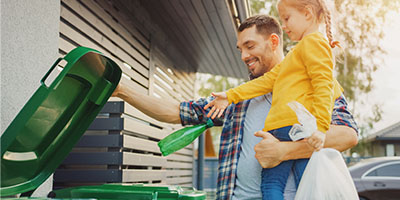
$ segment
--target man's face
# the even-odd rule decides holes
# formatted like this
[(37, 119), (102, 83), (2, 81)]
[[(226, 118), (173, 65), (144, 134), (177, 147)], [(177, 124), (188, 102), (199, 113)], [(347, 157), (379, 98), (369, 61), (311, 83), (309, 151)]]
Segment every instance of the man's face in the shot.
[(258, 33), (254, 24), (252, 27), (245, 29), (241, 32), (238, 33), (238, 38), (237, 47), (241, 53), (241, 58), (248, 68), (253, 77), (258, 77), (269, 71), (273, 68), (273, 57), (274, 55), (271, 49), (270, 43), (266, 37)]

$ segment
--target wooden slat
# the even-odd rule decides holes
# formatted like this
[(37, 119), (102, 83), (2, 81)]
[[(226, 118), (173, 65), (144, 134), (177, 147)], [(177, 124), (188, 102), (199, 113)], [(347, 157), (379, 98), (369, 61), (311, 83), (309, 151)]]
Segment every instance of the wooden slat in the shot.
[[(193, 94), (193, 89), (189, 89), (189, 87), (185, 84), (184, 84), (182, 80), (178, 79), (177, 77), (173, 75), (168, 72), (168, 69), (160, 64), (156, 64), (156, 66), (170, 78), (175, 82), (172, 83), (168, 80), (156, 70), (154, 70), (158, 73), (155, 73), (161, 77), (159, 78), (161, 78), (168, 83), (177, 91), (181, 93), (185, 99), (185, 100), (192, 99), (194, 95)], [(170, 67), (170, 70), (174, 72), (177, 70), (172, 70)], [(193, 88), (194, 84), (193, 84), (191, 88)]]
[(192, 162), (193, 160), (193, 156), (188, 156), (182, 155), (172, 154), (166, 157), (169, 160), (179, 161), (183, 161)]
[(182, 31), (179, 29), (178, 25), (171, 20), (172, 16), (161, 5), (153, 7), (154, 4), (159, 4), (160, 1), (154, 0), (146, 0), (144, 1), (140, 1), (146, 8), (150, 15), (154, 16), (158, 21), (156, 21), (163, 31), (167, 33), (173, 43), (177, 44), (180, 48), (184, 58), (188, 58), (192, 66), (190, 67), (195, 67), (202, 64), (199, 59), (199, 56), (194, 55), (199, 55), (198, 51), (195, 47), (190, 45), (191, 38), (186, 34), (182, 34)]
[(122, 182), (131, 182), (146, 181), (161, 180), (165, 180), (166, 178), (166, 170), (139, 170), (129, 169), (125, 169), (123, 170), (122, 171)]
[(169, 130), (163, 130), (147, 125), (144, 124), (128, 118), (124, 118), (124, 130), (131, 132), (136, 133), (153, 138), (160, 139), (164, 138), (165, 137), (169, 134)]
[(237, 36), (237, 32), (234, 27), (235, 27), (232, 17), (231, 18), (232, 14), (228, 6), (226, 1), (214, 0), (213, 1), (215, 6), (218, 14), (221, 20), (227, 23), (222, 23), (227, 41), (222, 41), (223, 45), (229, 45), (224, 49), (226, 50), (229, 57), (232, 57), (232, 61), (235, 61), (237, 67), (234, 67), (233, 69), (235, 73), (236, 77), (243, 77), (241, 73), (240, 74), (241, 69), (239, 67), (243, 66), (242, 61), (240, 61), (240, 55), (236, 48)]
[(183, 74), (181, 71), (177, 70), (173, 70), (174, 73), (178, 81), (179, 82), (186, 87), (187, 87), (187, 90), (186, 90), (188, 93), (193, 95), (194, 80), (193, 79), (191, 80), (187, 79), (186, 77), (182, 75)]
[(164, 157), (149, 155), (134, 153), (127, 152), (123, 152), (123, 164), (126, 165), (145, 166), (150, 166), (165, 167), (167, 163), (167, 161)]
[(125, 103), (124, 106), (124, 113), (129, 115), (143, 120), (153, 124), (161, 127), (170, 131), (172, 131), (178, 128), (179, 128), (183, 127), (179, 124), (173, 125), (171, 124), (158, 121), (148, 116), (137, 109), (131, 105), (127, 103)]
[[(141, 73), (144, 77), (148, 78), (148, 73), (149, 61), (140, 54), (134, 55), (136, 59), (134, 59), (124, 51), (116, 45), (106, 37), (105, 37), (95, 29), (85, 22), (81, 20), (81, 19), (63, 6), (61, 8), (61, 17), (66, 20), (84, 33), (88, 35), (93, 40), (105, 47), (109, 51), (111, 52), (125, 62), (134, 67), (134, 69)], [(79, 4), (75, 1), (71, 0), (66, 2), (80, 10), (76, 10), (83, 18), (87, 17), (91, 19), (95, 17), (85, 8)], [(96, 23), (101, 23), (97, 19)]]
[(182, 34), (186, 33), (187, 34), (189, 33), (192, 37), (191, 43), (197, 48), (199, 48), (199, 52), (200, 52), (202, 57), (201, 58), (205, 60), (206, 67), (210, 69), (208, 70), (213, 70), (211, 66), (212, 66), (212, 63), (217, 63), (218, 61), (211, 55), (210, 50), (207, 46), (203, 39), (201, 37), (196, 29), (196, 25), (194, 25), (187, 13), (181, 5), (179, 0), (172, 0), (170, 1), (162, 1), (164, 8), (168, 9), (171, 7), (171, 11), (167, 11), (173, 16), (173, 21), (177, 21), (181, 22), (177, 25), (181, 26), (183, 31)]
[[(138, 24), (136, 23), (132, 26), (133, 25), (127, 22), (135, 22), (134, 20), (129, 20), (131, 21), (126, 20), (130, 17), (124, 15), (120, 10), (127, 10), (125, 8), (120, 6), (119, 1), (118, 1), (96, 0), (97, 3), (105, 10), (109, 13), (126, 29), (148, 49), (150, 48), (150, 33), (145, 29), (141, 27), (138, 27)], [(140, 31), (135, 28), (137, 27), (140, 28)], [(119, 9), (119, 10), (116, 10), (116, 8)], [(128, 13), (130, 12), (126, 12), (124, 13)]]
[[(93, 11), (96, 15), (101, 16), (101, 18), (109, 27), (117, 32), (122, 36), (124, 40), (128, 41), (131, 45), (147, 58), (149, 58), (150, 54), (149, 53), (149, 49), (135, 39), (133, 35), (131, 33), (115, 20), (112, 18), (117, 16), (111, 16), (97, 3), (92, 0), (86, 0), (80, 2), (85, 5)], [(146, 43), (147, 45), (148, 41), (146, 39), (144, 43)], [(140, 35), (142, 34), (138, 33), (136, 33)]]
[(193, 170), (167, 170), (166, 176), (168, 177), (175, 176), (189, 176), (193, 174)]
[(193, 165), (193, 163), (189, 163), (177, 162), (172, 162), (168, 161), (166, 167), (167, 168), (181, 168), (192, 169)]
[(181, 94), (179, 93), (178, 93), (172, 89), (172, 90), (166, 86), (160, 81), (156, 79), (154, 81), (155, 84), (165, 90), (168, 95), (172, 98), (178, 100), (176, 101), (180, 102), (185, 100)]
[[(202, 37), (209, 48), (210, 54), (215, 58), (213, 59), (217, 61), (214, 66), (210, 67), (216, 67), (220, 69), (226, 73), (230, 70), (229, 68), (232, 64), (229, 59), (228, 60), (225, 51), (221, 47), (219, 43), (215, 42), (219, 40), (216, 36), (215, 31), (213, 28), (214, 27), (206, 26), (207, 21), (209, 24), (208, 15), (204, 9), (202, 5), (201, 6), (201, 1), (180, 1), (182, 5), (187, 12), (190, 18), (192, 19), (193, 23), (197, 25), (196, 27), (199, 33)], [(207, 17), (207, 20), (201, 19), (201, 15)], [(195, 2), (200, 3), (200, 4), (194, 5)]]
[[(89, 40), (79, 33), (64, 23), (62, 21), (60, 24), (60, 30), (61, 34), (62, 34), (69, 38), (81, 46), (84, 46), (98, 50), (118, 64), (123, 72), (138, 82), (142, 83), (144, 85), (148, 84), (148, 80), (138, 73), (133, 70), (129, 70), (125, 67), (123, 65), (121, 61), (117, 58), (111, 55), (108, 51)], [(71, 47), (74, 47), (71, 45), (67, 45), (68, 42), (62, 39), (60, 41), (60, 47), (63, 51), (68, 52), (72, 50)]]
[(123, 140), (123, 147), (129, 149), (134, 149), (138, 150), (151, 152), (156, 153), (161, 153), (158, 146), (157, 147), (157, 142), (151, 141), (144, 139), (131, 136), (127, 135), (124, 135)]
[[(63, 0), (63, 2), (75, 11), (86, 20), (93, 26), (103, 34), (109, 38), (115, 43), (121, 47), (124, 51), (129, 52), (129, 54), (141, 63), (148, 68), (148, 59), (149, 51), (146, 49), (143, 50), (143, 53), (140, 53), (122, 38), (119, 34), (121, 34), (126, 31), (120, 29), (116, 30), (111, 28), (109, 24), (105, 24), (103, 21), (108, 15), (104, 11), (97, 13), (101, 16), (101, 20), (96, 16), (94, 15), (77, 1), (75, 0)], [(101, 9), (97, 9), (96, 4), (90, 4), (91, 1), (82, 1), (91, 6), (90, 8), (93, 12), (93, 10), (101, 11)], [(115, 21), (111, 24), (118, 24)], [(141, 44), (137, 43), (140, 48)], [(115, 30), (118, 34), (114, 32)]]
[(191, 183), (192, 181), (192, 177), (183, 177), (177, 178), (179, 177), (168, 178), (167, 176), (166, 180), (167, 184), (172, 184), (170, 185), (178, 184), (187, 183)]
[(180, 101), (176, 99), (169, 95), (166, 91), (162, 91), (157, 84), (154, 85), (159, 87), (154, 87), (154, 92), (156, 93), (164, 99), (167, 99), (171, 101), (176, 103), (180, 103)]

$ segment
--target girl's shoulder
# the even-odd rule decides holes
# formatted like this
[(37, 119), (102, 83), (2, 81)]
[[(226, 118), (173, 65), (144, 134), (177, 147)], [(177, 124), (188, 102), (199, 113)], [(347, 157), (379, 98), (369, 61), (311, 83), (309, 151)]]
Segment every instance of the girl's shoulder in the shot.
[(317, 31), (312, 33), (311, 33), (302, 38), (302, 40), (300, 40), (297, 46), (301, 47), (308, 48), (311, 46), (325, 46), (329, 47), (329, 43), (328, 41), (321, 32)]

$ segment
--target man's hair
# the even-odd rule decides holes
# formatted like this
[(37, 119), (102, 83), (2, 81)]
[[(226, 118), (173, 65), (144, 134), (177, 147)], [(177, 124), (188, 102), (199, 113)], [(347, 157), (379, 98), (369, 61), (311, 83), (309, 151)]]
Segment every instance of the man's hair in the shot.
[(243, 32), (242, 31), (255, 25), (256, 27), (257, 33), (258, 33), (266, 37), (268, 37), (273, 33), (277, 34), (280, 38), (281, 43), (282, 41), (282, 30), (280, 25), (278, 21), (273, 17), (266, 15), (256, 15), (246, 19), (238, 28), (239, 32)]

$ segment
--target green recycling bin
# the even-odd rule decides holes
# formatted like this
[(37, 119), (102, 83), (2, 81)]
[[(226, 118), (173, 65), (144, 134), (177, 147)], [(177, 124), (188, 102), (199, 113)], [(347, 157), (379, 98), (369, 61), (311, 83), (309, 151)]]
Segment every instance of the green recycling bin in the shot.
[[(70, 52), (63, 58), (59, 58), (41, 80), (42, 83), (1, 136), (1, 180), (0, 195), (1, 199), (36, 189), (55, 171), (72, 149), (96, 117), (119, 83), (122, 72), (116, 63), (96, 50), (84, 47), (78, 47)], [(190, 187), (145, 185), (141, 184), (107, 184), (96, 186), (86, 186), (56, 190), (49, 194), (49, 198), (77, 199), (149, 199), (170, 200), (174, 199), (191, 200), (200, 200), (206, 198), (206, 192), (197, 191)], [(68, 62), (60, 73), (51, 84), (46, 85), (45, 81), (62, 60)], [(31, 199), (48, 199), (46, 198), (27, 198)]]
[(56, 190), (50, 193), (49, 197), (56, 198), (80, 198), (78, 199), (86, 198), (103, 199), (101, 200), (110, 199), (123, 199), (146, 200), (202, 200), (206, 198), (206, 192), (194, 190), (192, 187), (170, 186), (151, 185), (139, 184), (103, 184), (105, 185), (91, 186), (85, 186)]

